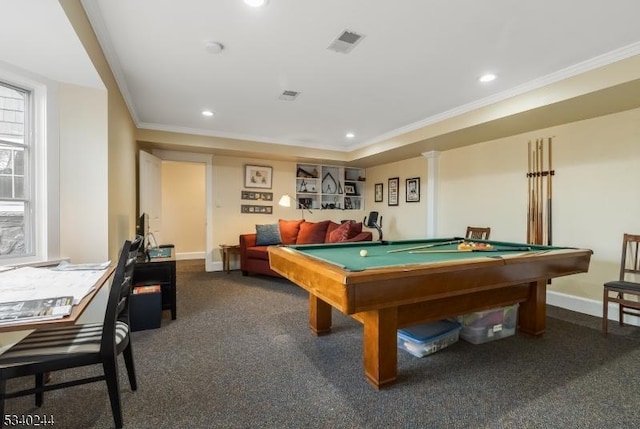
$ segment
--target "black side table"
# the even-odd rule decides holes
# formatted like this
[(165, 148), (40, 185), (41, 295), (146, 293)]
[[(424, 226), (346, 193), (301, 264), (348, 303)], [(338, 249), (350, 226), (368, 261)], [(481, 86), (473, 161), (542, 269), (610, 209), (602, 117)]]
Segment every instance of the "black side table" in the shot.
[(133, 286), (160, 284), (162, 293), (162, 310), (171, 310), (171, 316), (172, 320), (176, 320), (176, 267), (175, 250), (173, 246), (166, 245), (161, 248), (170, 249), (170, 255), (166, 257), (153, 257), (148, 260), (144, 254), (139, 255), (133, 274)]

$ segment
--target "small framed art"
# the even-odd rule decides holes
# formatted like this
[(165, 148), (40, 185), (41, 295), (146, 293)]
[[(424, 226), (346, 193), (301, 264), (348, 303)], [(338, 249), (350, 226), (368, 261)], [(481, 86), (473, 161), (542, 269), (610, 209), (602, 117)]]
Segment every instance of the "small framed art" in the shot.
[(265, 192), (245, 191), (241, 191), (241, 199), (246, 200), (253, 200), (272, 201), (273, 199), (273, 193), (271, 192)]
[(245, 165), (245, 180), (244, 187), (249, 188), (262, 188), (271, 189), (272, 185), (272, 175), (273, 169), (271, 166)]
[(273, 212), (273, 206), (251, 205), (241, 205), (241, 213), (258, 214), (272, 214)]
[(406, 202), (420, 202), (420, 177), (415, 177), (417, 178), (412, 178), (406, 179)]
[(399, 192), (399, 177), (397, 177), (388, 179), (388, 206), (399, 206), (399, 200), (398, 196)]
[(355, 196), (357, 195), (357, 191), (355, 183), (351, 182), (345, 182), (344, 189), (345, 194), (351, 196)]
[(374, 201), (377, 202), (382, 202), (383, 200), (383, 183), (376, 183), (374, 187)]

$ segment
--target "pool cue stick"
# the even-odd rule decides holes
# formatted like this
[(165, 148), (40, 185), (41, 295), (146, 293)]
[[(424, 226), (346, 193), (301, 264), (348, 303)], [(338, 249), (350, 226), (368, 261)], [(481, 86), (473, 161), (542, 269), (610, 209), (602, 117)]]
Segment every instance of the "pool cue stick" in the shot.
[(420, 250), (410, 251), (409, 253), (421, 254), (430, 253), (459, 253), (466, 252), (487, 253), (496, 252), (525, 251), (529, 251), (532, 249), (528, 246), (526, 247), (500, 248), (490, 249), (461, 249), (439, 250)]
[(548, 165), (547, 188), (547, 245), (552, 245), (552, 137), (548, 137)]
[(532, 194), (531, 185), (532, 181), (531, 172), (531, 142), (529, 139), (528, 143), (528, 147), (527, 170), (527, 184), (528, 190), (527, 213), (527, 242), (530, 242), (531, 232), (531, 206)]
[(545, 224), (544, 208), (545, 197), (544, 192), (545, 194), (544, 183), (545, 179), (544, 172), (544, 138), (540, 138), (540, 195), (541, 199), (540, 204), (540, 224), (539, 239), (538, 244), (544, 244), (545, 236), (544, 224)]
[(535, 215), (534, 217), (535, 209), (535, 186), (534, 163), (534, 155), (535, 153), (532, 145), (531, 156), (531, 199), (531, 209), (529, 214), (530, 220), (530, 228), (531, 228), (528, 240), (529, 243), (533, 243), (533, 234), (535, 222)]
[(537, 185), (536, 166), (537, 162), (536, 158), (537, 146), (537, 140), (532, 147), (532, 176), (533, 180), (532, 187), (532, 210), (531, 214), (532, 220), (532, 229), (531, 234), (530, 243), (535, 243), (536, 217), (537, 209), (536, 205), (537, 201)]
[(531, 228), (531, 232), (530, 243), (535, 243), (536, 216), (537, 210), (536, 204), (537, 202), (537, 188), (536, 184), (537, 180), (536, 173), (536, 150), (537, 142), (532, 144), (532, 166), (531, 164), (532, 172), (532, 198), (531, 221), (532, 223)]
[(453, 240), (445, 242), (426, 245), (417, 246), (406, 248), (396, 249), (387, 251), (387, 253), (392, 253), (422, 249), (430, 248), (435, 247), (454, 244), (458, 244), (463, 242), (465, 240), (459, 239), (461, 240)]
[(538, 209), (538, 220), (537, 239), (536, 244), (543, 244), (543, 203), (544, 199), (543, 190), (543, 177), (542, 173), (543, 169), (543, 148), (542, 144), (543, 140), (541, 138), (538, 144), (539, 150), (538, 163), (539, 161), (538, 170), (538, 175), (539, 179), (538, 183), (539, 189), (538, 198), (539, 196)]

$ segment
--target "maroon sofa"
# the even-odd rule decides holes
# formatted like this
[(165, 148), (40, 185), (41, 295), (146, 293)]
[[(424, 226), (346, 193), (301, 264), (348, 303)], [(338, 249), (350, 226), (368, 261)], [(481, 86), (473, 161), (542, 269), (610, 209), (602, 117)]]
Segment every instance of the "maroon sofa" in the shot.
[[(311, 244), (345, 242), (372, 241), (372, 233), (368, 231), (362, 231), (362, 223), (348, 222), (338, 224), (331, 221), (309, 222), (302, 220), (281, 220), (278, 223), (281, 244)], [(243, 276), (252, 273), (279, 277), (281, 276), (269, 267), (268, 245), (256, 245), (257, 239), (257, 233), (239, 235), (240, 255), (240, 264)]]

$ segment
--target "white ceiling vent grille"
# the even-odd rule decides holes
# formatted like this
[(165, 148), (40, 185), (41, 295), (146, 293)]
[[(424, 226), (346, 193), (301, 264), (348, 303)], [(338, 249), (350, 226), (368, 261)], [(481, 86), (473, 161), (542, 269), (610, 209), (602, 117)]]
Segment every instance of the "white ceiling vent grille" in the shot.
[(300, 94), (300, 92), (296, 91), (288, 90), (284, 90), (280, 96), (278, 97), (280, 100), (291, 101), (295, 100)]
[(328, 49), (341, 53), (348, 53), (366, 36), (347, 30), (345, 30), (329, 45)]

